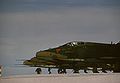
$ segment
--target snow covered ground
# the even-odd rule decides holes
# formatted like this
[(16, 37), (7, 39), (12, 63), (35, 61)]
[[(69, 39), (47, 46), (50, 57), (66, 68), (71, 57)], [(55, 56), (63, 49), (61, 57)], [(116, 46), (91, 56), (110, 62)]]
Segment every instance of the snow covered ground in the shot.
[(107, 74), (101, 73), (103, 74), (57, 74), (43, 75), (44, 74), (38, 75), (26, 75), (12, 76), (0, 78), (0, 83), (120, 83), (120, 73), (113, 73)]

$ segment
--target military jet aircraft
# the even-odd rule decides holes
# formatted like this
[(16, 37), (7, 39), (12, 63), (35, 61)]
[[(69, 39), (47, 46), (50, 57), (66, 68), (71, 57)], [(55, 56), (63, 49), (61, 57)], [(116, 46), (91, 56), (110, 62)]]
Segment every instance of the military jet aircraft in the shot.
[(58, 47), (53, 48), (42, 51), (38, 51), (34, 57), (29, 60), (24, 61), (24, 63), (22, 64), (27, 65), (33, 67), (41, 67), (48, 68), (49, 73), (51, 73), (50, 70), (52, 68), (58, 68), (58, 73), (67, 73), (66, 70), (67, 69), (73, 69), (73, 73), (79, 73), (79, 70), (82, 69), (83, 69), (86, 74), (88, 69), (89, 71), (89, 68), (92, 68), (93, 73), (98, 73), (98, 68), (101, 68), (101, 71), (105, 73), (106, 73), (106, 70), (112, 70), (114, 72), (120, 72), (120, 42), (116, 44), (99, 43), (93, 42), (88, 42), (76, 41), (72, 41), (74, 42), (69, 42), (65, 44)]

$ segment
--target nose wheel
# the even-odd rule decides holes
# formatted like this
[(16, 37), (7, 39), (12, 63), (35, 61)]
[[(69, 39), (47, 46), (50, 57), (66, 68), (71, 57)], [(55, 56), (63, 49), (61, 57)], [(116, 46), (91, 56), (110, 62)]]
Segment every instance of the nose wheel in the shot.
[(58, 70), (58, 74), (66, 73), (64, 74), (68, 73), (66, 71), (66, 69), (62, 68), (64, 69), (60, 68)]
[(34, 71), (38, 73), (36, 74), (41, 74), (42, 71), (41, 68), (38, 68)]

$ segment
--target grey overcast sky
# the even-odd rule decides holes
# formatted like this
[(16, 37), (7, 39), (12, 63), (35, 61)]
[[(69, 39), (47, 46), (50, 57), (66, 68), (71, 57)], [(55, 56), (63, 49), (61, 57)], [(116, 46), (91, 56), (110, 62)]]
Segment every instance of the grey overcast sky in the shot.
[(0, 64), (3, 65), (15, 64), (16, 62), (17, 64), (16, 59), (29, 59), (34, 56), (37, 51), (46, 49), (58, 46), (67, 42), (76, 40), (81, 41), (88, 41), (101, 42), (110, 43), (110, 41), (112, 41), (116, 43), (120, 40), (120, 0), (0, 0)]

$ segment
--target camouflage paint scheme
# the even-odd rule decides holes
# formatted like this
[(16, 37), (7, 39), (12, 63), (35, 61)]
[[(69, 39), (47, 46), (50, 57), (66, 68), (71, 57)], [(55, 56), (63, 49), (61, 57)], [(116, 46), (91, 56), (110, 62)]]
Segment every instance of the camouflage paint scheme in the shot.
[(72, 69), (75, 71), (73, 72), (78, 72), (78, 70), (82, 69), (86, 70), (84, 72), (89, 69), (89, 67), (93, 68), (93, 73), (98, 73), (97, 68), (102, 68), (100, 69), (104, 72), (107, 72), (104, 70), (113, 70), (113, 72), (120, 72), (120, 43), (114, 44), (97, 43), (93, 42), (89, 42), (73, 41), (74, 42), (70, 42), (55, 48), (53, 48), (42, 51), (37, 52), (35, 57), (34, 57), (29, 60), (24, 61), (24, 63), (22, 64), (34, 67), (38, 67), (55, 68), (68, 69)]

